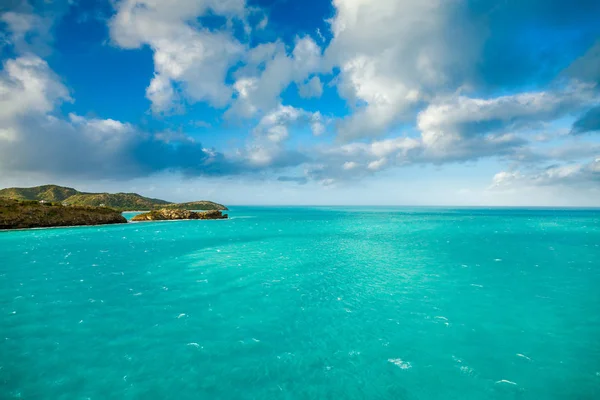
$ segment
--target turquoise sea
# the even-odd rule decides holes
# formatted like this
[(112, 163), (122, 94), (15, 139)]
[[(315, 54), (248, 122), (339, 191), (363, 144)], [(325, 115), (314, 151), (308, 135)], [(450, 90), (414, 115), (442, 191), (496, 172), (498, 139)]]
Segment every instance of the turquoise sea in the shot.
[(125, 225), (0, 232), (0, 399), (510, 399), (600, 399), (600, 211), (589, 210), (293, 207), (234, 207), (229, 221), (191, 221), (134, 223)]

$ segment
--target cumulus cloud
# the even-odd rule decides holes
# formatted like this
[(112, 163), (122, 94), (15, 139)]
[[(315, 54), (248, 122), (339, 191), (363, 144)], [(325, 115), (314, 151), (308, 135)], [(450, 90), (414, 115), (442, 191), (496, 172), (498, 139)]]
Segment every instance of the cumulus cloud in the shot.
[(14, 128), (17, 133), (15, 140), (4, 142), (0, 148), (0, 169), (4, 171), (31, 172), (45, 172), (49, 175), (92, 178), (109, 178), (124, 179), (151, 174), (158, 171), (175, 170), (192, 175), (205, 175), (230, 173), (233, 166), (225, 162), (220, 154), (204, 148), (193, 140), (166, 142), (155, 136), (140, 132), (130, 125), (113, 120), (91, 119), (73, 115), (69, 121), (47, 116), (21, 120)]
[(527, 141), (511, 134), (491, 134), (467, 139), (453, 138), (447, 141), (446, 146), (434, 146), (424, 141), (422, 137), (410, 137), (402, 136), (386, 139), (372, 141), (368, 143), (362, 142), (354, 142), (337, 145), (318, 147), (313, 151), (313, 162), (307, 167), (307, 175), (316, 180), (330, 179), (334, 181), (356, 180), (364, 178), (387, 169), (416, 165), (435, 164), (439, 165), (448, 163), (474, 161), (486, 157), (512, 157), (527, 144)]
[[(155, 75), (145, 94), (152, 104), (152, 111), (156, 113), (169, 113), (181, 111), (183, 103), (206, 102), (217, 108), (224, 108), (231, 105), (227, 115), (231, 117), (251, 117), (260, 112), (266, 112), (275, 107), (283, 90), (292, 82), (303, 83), (309, 74), (319, 70), (321, 50), (310, 37), (299, 37), (289, 54), (283, 42), (263, 43), (253, 48), (241, 43), (234, 35), (231, 23), (217, 29), (205, 27), (197, 19), (210, 13), (244, 24), (248, 29), (247, 16), (250, 11), (244, 0), (219, 1), (215, 0), (178, 0), (174, 2), (160, 2), (153, 0), (123, 0), (115, 4), (117, 12), (109, 23), (112, 42), (121, 47), (131, 49), (148, 45), (154, 52)], [(310, 80), (309, 85), (312, 96), (317, 88), (318, 81)], [(236, 78), (233, 84), (227, 81), (228, 75), (233, 69)], [(264, 29), (267, 19), (263, 18), (258, 24), (257, 29)]]
[(376, 160), (369, 163), (367, 167), (370, 170), (375, 171), (379, 170), (385, 166), (387, 164), (388, 160), (386, 158), (382, 158), (377, 160)]
[(292, 82), (302, 83), (312, 73), (321, 70), (321, 49), (311, 37), (297, 37), (292, 50), (290, 54), (282, 42), (271, 43), (260, 45), (250, 51), (247, 58), (248, 64), (236, 72), (236, 81), (233, 86), (235, 90), (235, 98), (231, 107), (225, 114), (231, 118), (246, 117), (251, 117), (259, 113), (264, 113), (276, 107), (281, 101), (280, 94)]
[(486, 99), (460, 96), (434, 102), (418, 114), (418, 127), (424, 134), (425, 139), (448, 132), (459, 132), (465, 136), (469, 136), (505, 130), (512, 130), (519, 129), (528, 124), (557, 119), (563, 116), (571, 114), (591, 104), (600, 100), (589, 85), (572, 85), (564, 90), (554, 91), (529, 92), (512, 95)]
[(53, 176), (127, 179), (163, 171), (175, 171), (192, 176), (217, 176), (274, 171), (303, 163), (307, 157), (297, 152), (254, 146), (237, 153), (227, 155), (212, 149), (208, 149), (188, 135), (168, 132), (148, 133), (131, 124), (111, 119), (89, 118), (71, 113), (68, 118), (54, 117), (54, 111), (61, 102), (72, 101), (66, 88), (45, 62), (37, 56), (27, 55), (6, 62), (0, 76), (0, 169), (3, 173), (20, 172), (43, 172)]
[(326, 122), (322, 115), (318, 112), (313, 113), (297, 108), (289, 106), (285, 106), (280, 104), (277, 108), (268, 113), (263, 116), (254, 131), (256, 136), (267, 138), (270, 142), (277, 143), (285, 141), (289, 136), (289, 129), (292, 127), (298, 127), (304, 125), (309, 125), (314, 135), (321, 135), (324, 131)]
[(435, 101), (417, 115), (417, 123), (424, 145), (431, 156), (439, 160), (456, 160), (462, 158), (474, 158), (495, 155), (505, 155), (525, 145), (528, 141), (515, 133), (538, 125), (540, 121), (553, 121), (573, 114), (600, 100), (592, 85), (574, 83), (563, 89), (551, 91), (529, 92), (486, 99), (463, 96), (453, 96)]
[(36, 115), (48, 113), (54, 109), (57, 103), (64, 101), (72, 101), (67, 88), (61, 82), (54, 72), (49, 68), (47, 63), (39, 57), (29, 54), (15, 59), (11, 59), (5, 62), (3, 71), (0, 76), (0, 121), (7, 125), (16, 118), (32, 114)]
[(395, 123), (410, 117), (416, 106), (436, 93), (463, 81), (466, 73), (473, 64), (480, 44), (480, 36), (470, 34), (473, 28), (468, 21), (459, 18), (461, 3), (441, 0), (382, 0), (378, 1), (360, 0), (334, 0), (336, 13), (332, 21), (333, 40), (326, 53), (328, 62), (341, 68), (338, 86), (339, 93), (357, 110), (339, 124), (340, 136), (348, 140), (355, 138), (378, 136)]
[(462, 95), (443, 97), (432, 103), (418, 114), (417, 121), (418, 136), (410, 137), (403, 136), (368, 142), (353, 142), (318, 150), (319, 163), (309, 169), (311, 174), (319, 179), (329, 178), (338, 180), (360, 178), (385, 169), (414, 164), (440, 164), (454, 162), (474, 161), (486, 157), (504, 158), (512, 162), (538, 163), (550, 160), (576, 160), (590, 156), (597, 146), (589, 143), (563, 144), (557, 148), (550, 148), (542, 150), (531, 150), (531, 140), (527, 138), (527, 129), (538, 127), (539, 121), (551, 121), (568, 116), (599, 101), (593, 86), (585, 84), (572, 84), (564, 88), (546, 91), (519, 93), (514, 95), (486, 98), (473, 98)]
[(180, 101), (177, 96), (181, 94), (190, 103), (205, 101), (217, 107), (225, 107), (229, 102), (234, 91), (225, 81), (228, 69), (242, 57), (245, 48), (228, 30), (212, 31), (196, 23), (196, 19), (209, 12), (232, 19), (244, 20), (246, 13), (244, 0), (219, 1), (213, 0), (179, 0), (167, 2), (151, 0), (123, 0), (115, 4), (117, 12), (109, 23), (111, 39), (118, 46), (128, 49), (134, 49), (147, 45), (154, 51), (155, 75), (146, 92), (148, 98), (152, 103), (152, 110), (157, 113), (175, 111)]
[(374, 141), (370, 143), (356, 142), (339, 145), (332, 145), (316, 148), (313, 152), (313, 162), (306, 168), (306, 173), (311, 179), (331, 184), (335, 182), (361, 179), (385, 168), (397, 167), (413, 163), (421, 162), (423, 149), (422, 144), (418, 139), (403, 137)]
[[(347, 141), (384, 135), (394, 126), (405, 123), (411, 123), (415, 114), (428, 103), (452, 96), (458, 89), (472, 93), (491, 92), (498, 89), (517, 91), (554, 79), (567, 54), (576, 56), (581, 49), (581, 45), (597, 38), (600, 33), (595, 17), (600, 11), (600, 2), (582, 1), (571, 4), (560, 2), (481, 2), (429, 0), (333, 0), (336, 14), (331, 21), (333, 38), (325, 53), (329, 65), (340, 67), (340, 73), (336, 80), (339, 93), (353, 109), (353, 113), (340, 121), (338, 126), (340, 138)], [(600, 44), (596, 43), (589, 51), (570, 67), (566, 76), (587, 82), (599, 83)], [(533, 19), (540, 32), (555, 32), (544, 36), (544, 46), (530, 42)], [(566, 39), (572, 31), (578, 31), (578, 40)], [(500, 28), (511, 25), (511, 29)]]

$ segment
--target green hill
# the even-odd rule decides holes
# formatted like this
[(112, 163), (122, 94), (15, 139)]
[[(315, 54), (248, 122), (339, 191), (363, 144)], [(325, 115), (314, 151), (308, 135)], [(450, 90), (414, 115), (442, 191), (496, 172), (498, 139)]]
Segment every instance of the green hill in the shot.
[(10, 188), (0, 190), (0, 198), (7, 198), (17, 200), (29, 200), (53, 202), (59, 202), (74, 206), (103, 206), (113, 208), (122, 211), (147, 211), (162, 208), (196, 210), (227, 210), (226, 207), (220, 204), (208, 201), (198, 201), (186, 203), (173, 203), (163, 200), (145, 197), (135, 193), (118, 193), (114, 194), (106, 193), (88, 193), (80, 192), (72, 188), (63, 187), (55, 185), (46, 185), (30, 188)]
[(58, 186), (56, 185), (44, 185), (42, 186), (27, 188), (9, 188), (0, 190), (0, 197), (18, 200), (43, 200), (51, 202), (61, 202), (72, 196), (81, 193), (72, 188)]
[(162, 200), (149, 198), (133, 193), (120, 193), (112, 194), (106, 193), (92, 194), (83, 193), (85, 194), (77, 194), (70, 197), (64, 201), (70, 205), (103, 206), (125, 210), (150, 210), (162, 205), (162, 206), (170, 204), (169, 202)]

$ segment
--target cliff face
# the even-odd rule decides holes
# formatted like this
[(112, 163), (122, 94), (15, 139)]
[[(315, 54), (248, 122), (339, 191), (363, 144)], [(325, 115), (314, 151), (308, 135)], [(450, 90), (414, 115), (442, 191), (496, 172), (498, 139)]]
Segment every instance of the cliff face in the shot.
[(163, 209), (137, 215), (131, 219), (134, 221), (151, 221), (174, 220), (187, 220), (191, 219), (196, 220), (223, 219), (227, 219), (228, 215), (218, 210), (214, 210), (202, 212), (195, 212), (186, 210), (174, 209), (167, 209)]
[(47, 204), (41, 204), (36, 201), (19, 201), (7, 199), (0, 199), (0, 229), (16, 229), (42, 227), (77, 226), (86, 225), (97, 225), (123, 223), (128, 222), (119, 212), (110, 208), (92, 207), (67, 206)]

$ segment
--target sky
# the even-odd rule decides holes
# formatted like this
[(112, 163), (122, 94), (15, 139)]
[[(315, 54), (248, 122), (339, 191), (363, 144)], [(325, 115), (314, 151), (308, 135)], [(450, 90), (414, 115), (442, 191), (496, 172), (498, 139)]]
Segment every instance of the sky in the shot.
[(479, 206), (600, 206), (600, 1), (594, 0), (317, 0), (3, 0), (0, 10), (0, 187), (59, 184), (85, 191), (134, 192), (173, 201), (212, 200), (231, 205), (452, 205)]

